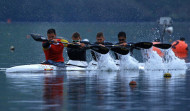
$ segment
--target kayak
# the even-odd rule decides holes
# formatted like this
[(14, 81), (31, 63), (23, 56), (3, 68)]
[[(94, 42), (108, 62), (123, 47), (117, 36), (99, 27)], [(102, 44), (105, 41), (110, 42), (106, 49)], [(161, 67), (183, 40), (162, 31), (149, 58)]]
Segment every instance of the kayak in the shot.
[[(93, 62), (88, 64), (87, 62), (83, 61), (79, 61), (69, 60), (64, 68), (55, 66), (54, 65), (42, 64), (36, 64), (24, 65), (16, 66), (9, 68), (6, 69), (6, 72), (9, 73), (21, 73), (28, 72), (26, 73), (35, 72), (42, 72), (46, 71), (44, 72), (61, 71), (83, 71), (94, 70), (98, 70), (97, 66), (97, 62)], [(145, 63), (138, 63), (138, 69), (141, 70), (145, 70)], [(190, 63), (186, 63), (187, 68), (190, 68)], [(88, 65), (89, 65), (94, 68), (91, 68), (89, 69)], [(119, 68), (118, 60), (116, 63)], [(156, 69), (159, 70), (161, 69)]]
[[(61, 71), (85, 71), (94, 70), (98, 70), (98, 63), (96, 61), (92, 61), (88, 64), (87, 62), (83, 61), (79, 61), (69, 60), (64, 68), (55, 66), (54, 65), (42, 64), (35, 64), (23, 65), (11, 67), (6, 69), (6, 73), (34, 73), (44, 72)], [(139, 69), (143, 69), (144, 68), (143, 64), (139, 63)], [(119, 67), (118, 63), (117, 66)], [(118, 62), (117, 60), (116, 64)], [(90, 67), (90, 68), (88, 67), (89, 65)]]
[(11, 73), (15, 73), (30, 72), (37, 72), (52, 71), (64, 71), (68, 70), (71, 71), (75, 71), (86, 70), (86, 69), (88, 65), (89, 64), (85, 61), (79, 61), (69, 60), (66, 65), (65, 67), (58, 67), (53, 65), (43, 64), (34, 64), (24, 65), (16, 66), (9, 68), (6, 69), (6, 72)]

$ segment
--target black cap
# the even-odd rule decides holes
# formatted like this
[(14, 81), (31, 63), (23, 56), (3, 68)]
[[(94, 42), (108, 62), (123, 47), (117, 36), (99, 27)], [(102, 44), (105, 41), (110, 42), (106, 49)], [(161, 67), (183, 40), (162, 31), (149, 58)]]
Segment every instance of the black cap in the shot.
[(180, 37), (181, 42), (182, 41), (185, 41), (185, 38), (184, 37)]

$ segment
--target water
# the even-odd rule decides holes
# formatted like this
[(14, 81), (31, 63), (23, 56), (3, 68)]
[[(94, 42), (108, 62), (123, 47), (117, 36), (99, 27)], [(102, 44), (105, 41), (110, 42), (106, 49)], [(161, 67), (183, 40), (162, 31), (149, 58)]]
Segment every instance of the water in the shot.
[[(95, 111), (116, 111), (114, 110), (122, 111), (131, 110), (156, 111), (160, 110), (162, 111), (177, 110), (185, 111), (189, 110), (190, 93), (190, 70), (179, 70), (174, 70), (153, 70), (155, 71), (148, 70), (144, 71), (134, 70), (108, 71), (64, 71), (37, 73), (17, 73), (13, 74), (0, 71), (0, 111), (28, 111), (32, 110), (41, 111), (58, 111), (62, 110), (71, 111), (82, 111), (86, 110)], [(18, 65), (38, 63), (45, 59), (41, 47), (41, 43), (35, 41), (28, 37), (27, 35), (31, 33), (39, 33), (45, 35), (48, 28), (55, 28), (57, 31), (57, 35), (62, 36), (69, 40), (73, 32), (79, 32), (83, 39), (87, 38), (91, 41), (95, 41), (96, 32), (103, 31), (107, 41), (116, 42), (117, 38), (117, 33), (120, 31), (126, 31), (128, 41), (138, 42), (146, 40), (147, 41), (152, 41), (155, 37), (160, 36), (154, 31), (155, 23), (14, 23), (8, 24), (4, 23), (0, 23), (0, 32), (1, 36), (0, 49), (0, 68), (6, 68)], [(165, 38), (175, 40), (182, 36), (186, 37), (188, 43), (190, 44), (189, 37), (189, 23), (177, 23), (173, 25), (175, 30), (173, 36), (168, 36)], [(130, 64), (120, 63), (125, 66), (129, 65), (134, 68), (136, 62), (142, 62), (141, 51), (135, 50), (134, 55), (135, 59), (130, 59), (134, 64)], [(172, 78), (166, 78), (163, 77), (164, 73), (172, 73)], [(130, 86), (129, 84), (132, 80), (137, 82), (137, 86)], [(9, 49), (12, 44), (15, 48), (14, 53)], [(123, 57), (122, 60), (127, 60), (131, 57)], [(68, 60), (67, 55), (64, 54), (66, 61)], [(92, 57), (88, 56), (88, 61), (90, 61)]]

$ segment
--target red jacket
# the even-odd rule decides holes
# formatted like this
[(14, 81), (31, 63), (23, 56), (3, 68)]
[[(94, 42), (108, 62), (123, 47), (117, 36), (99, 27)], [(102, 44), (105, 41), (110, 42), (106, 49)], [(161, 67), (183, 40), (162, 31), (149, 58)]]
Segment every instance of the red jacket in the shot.
[[(63, 53), (64, 45), (61, 43), (54, 43), (50, 45), (49, 48), (45, 49), (43, 49), (46, 59), (47, 60), (52, 60), (56, 62), (64, 62)], [(58, 40), (59, 42), (59, 39)]]

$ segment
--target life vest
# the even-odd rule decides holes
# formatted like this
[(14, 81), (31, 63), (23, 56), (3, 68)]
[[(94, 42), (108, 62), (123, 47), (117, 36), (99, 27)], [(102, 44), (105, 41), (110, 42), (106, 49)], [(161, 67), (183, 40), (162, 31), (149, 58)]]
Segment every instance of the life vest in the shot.
[(188, 54), (188, 45), (184, 42), (186, 41), (176, 40), (178, 41), (174, 41), (172, 44), (172, 49), (176, 56), (180, 58), (187, 58)]
[[(163, 54), (162, 51), (158, 48), (153, 46), (152, 50), (157, 52), (160, 57), (163, 57), (164, 56), (164, 52)], [(151, 42), (154, 44), (160, 44), (160, 42)]]

